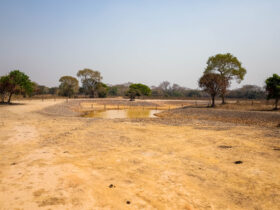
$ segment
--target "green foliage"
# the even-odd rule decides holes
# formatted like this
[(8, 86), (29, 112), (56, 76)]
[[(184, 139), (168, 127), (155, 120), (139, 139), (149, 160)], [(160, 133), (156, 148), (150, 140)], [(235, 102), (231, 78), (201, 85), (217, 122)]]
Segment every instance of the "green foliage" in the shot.
[(246, 73), (246, 69), (242, 67), (241, 63), (236, 57), (229, 53), (225, 54), (218, 54), (209, 58), (207, 62), (207, 66), (204, 72), (205, 74), (208, 73), (218, 73), (224, 77), (228, 80), (227, 86), (224, 86), (221, 90), (220, 95), (222, 96), (223, 102), (224, 104), (224, 97), (227, 91), (227, 89), (230, 85), (230, 81), (234, 79), (239, 83), (243, 80)]
[(81, 78), (82, 86), (83, 89), (82, 89), (86, 95), (90, 95), (90, 97), (95, 97), (96, 94), (98, 94), (97, 91), (98, 86), (102, 79), (101, 75), (99, 71), (95, 71), (90, 69), (85, 68), (87, 69), (80, 70), (78, 71), (77, 76)]
[(77, 79), (73, 77), (69, 76), (64, 76), (60, 78), (59, 82), (61, 83), (59, 87), (60, 95), (71, 97), (78, 92), (79, 88), (79, 83)]
[(118, 94), (118, 87), (116, 86), (112, 86), (108, 88), (108, 94), (111, 96), (117, 96)]
[(280, 76), (276, 74), (273, 74), (273, 76), (266, 79), (265, 84), (266, 82), (266, 90), (268, 93), (268, 99), (272, 99), (271, 98), (275, 99), (275, 109), (278, 109), (278, 103), (280, 96)]
[(149, 96), (151, 93), (151, 89), (147, 86), (143, 84), (139, 83), (135, 84), (131, 84), (129, 87), (129, 89), (132, 89), (139, 90), (140, 94), (140, 95)]
[(103, 98), (107, 97), (108, 92), (108, 88), (109, 89), (107, 85), (101, 82), (99, 84), (98, 82), (97, 89), (98, 97)]
[(139, 89), (132, 88), (128, 88), (130, 89), (126, 92), (126, 97), (127, 95), (130, 99), (130, 101), (132, 101), (136, 99), (134, 98), (141, 96), (141, 93)]
[(135, 84), (131, 84), (129, 87), (129, 89), (126, 94), (126, 95), (130, 97), (130, 100), (134, 100), (136, 96), (147, 96), (151, 95), (151, 89), (147, 86), (143, 84), (139, 83)]
[(33, 89), (33, 84), (30, 80), (28, 76), (22, 72), (18, 70), (13, 70), (15, 71), (11, 71), (8, 75), (0, 77), (0, 86), (1, 102), (5, 102), (4, 101), (7, 95), (8, 97), (8, 101), (6, 102), (10, 103), (11, 102), (11, 98), (13, 94), (18, 94), (29, 95), (32, 93)]

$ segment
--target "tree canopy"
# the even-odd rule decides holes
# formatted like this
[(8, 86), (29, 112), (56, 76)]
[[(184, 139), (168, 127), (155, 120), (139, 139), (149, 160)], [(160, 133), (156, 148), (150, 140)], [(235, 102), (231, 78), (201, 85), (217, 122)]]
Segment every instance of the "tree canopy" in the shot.
[(227, 85), (222, 87), (220, 94), (222, 98), (222, 103), (226, 103), (225, 102), (224, 98), (227, 91), (227, 89), (230, 85), (231, 80), (235, 80), (239, 83), (243, 80), (246, 73), (246, 69), (242, 67), (241, 63), (236, 57), (229, 53), (225, 54), (218, 54), (214, 56), (209, 57), (209, 58), (207, 62), (207, 66), (204, 72), (205, 73), (218, 73), (222, 76), (227, 80), (228, 80)]
[(280, 76), (276, 74), (273, 74), (273, 76), (266, 79), (265, 84), (266, 82), (266, 90), (268, 93), (268, 99), (272, 99), (271, 98), (275, 99), (275, 108), (277, 111), (278, 107), (278, 103), (280, 96)]
[(129, 87), (129, 89), (126, 94), (128, 96), (129, 96), (131, 101), (135, 99), (136, 96), (141, 96), (141, 95), (145, 96), (149, 96), (151, 93), (151, 89), (147, 86), (143, 84), (139, 83), (135, 84), (131, 84)]
[(0, 77), (0, 86), (1, 102), (5, 102), (6, 95), (8, 98), (7, 103), (10, 103), (13, 94), (18, 94), (29, 95), (32, 93), (33, 87), (32, 83), (28, 76), (22, 72), (18, 70), (12, 70), (8, 75)]
[(76, 93), (78, 92), (79, 88), (79, 83), (77, 79), (71, 76), (64, 76), (60, 78), (59, 82), (61, 83), (59, 87), (60, 93), (61, 95), (71, 97)]
[(81, 77), (82, 86), (83, 90), (86, 95), (90, 95), (90, 97), (95, 97), (95, 96), (97, 93), (97, 89), (102, 79), (101, 75), (99, 71), (92, 70), (87, 68), (78, 71), (77, 75), (80, 79)]

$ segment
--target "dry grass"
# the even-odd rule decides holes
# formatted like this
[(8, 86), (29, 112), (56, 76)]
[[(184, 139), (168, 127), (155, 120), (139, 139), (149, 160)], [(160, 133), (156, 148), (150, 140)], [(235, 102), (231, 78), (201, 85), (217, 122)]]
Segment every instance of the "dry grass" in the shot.
[[(249, 125), (226, 123), (222, 121), (213, 121), (214, 116), (223, 112), (225, 116), (236, 111), (203, 108), (199, 109), (192, 108), (178, 109), (164, 112), (167, 116), (163, 118), (134, 120), (124, 119), (120, 120), (92, 119), (81, 118), (70, 114), (79, 105), (79, 101), (60, 104), (52, 101), (34, 101), (22, 106), (6, 106), (0, 107), (0, 115), (5, 124), (0, 127), (0, 209), (54, 209), (58, 210), (71, 209), (153, 209), (261, 209), (278, 210), (280, 201), (279, 153), (280, 143), (280, 132), (278, 128)], [(214, 110), (209, 120), (194, 119), (188, 116), (200, 115), (205, 117), (210, 110)], [(198, 112), (205, 109), (205, 113)], [(177, 112), (178, 117), (174, 117)]]

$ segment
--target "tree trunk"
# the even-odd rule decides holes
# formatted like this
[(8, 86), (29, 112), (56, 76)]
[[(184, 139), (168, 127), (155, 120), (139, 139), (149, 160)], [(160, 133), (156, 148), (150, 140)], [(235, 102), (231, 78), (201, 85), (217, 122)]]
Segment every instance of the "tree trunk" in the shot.
[(5, 93), (4, 93), (2, 94), (1, 95), (1, 102), (0, 103), (4, 103), (5, 95)]
[(221, 96), (222, 100), (222, 104), (226, 104), (225, 99), (225, 97), (223, 93)]
[(215, 107), (215, 95), (211, 95), (212, 101), (211, 107)]
[(10, 103), (12, 95), (14, 94), (12, 93), (11, 92), (8, 99), (8, 103)]
[(275, 102), (275, 108), (273, 109), (277, 110), (278, 108), (278, 103), (279, 99), (280, 98), (276, 97)]

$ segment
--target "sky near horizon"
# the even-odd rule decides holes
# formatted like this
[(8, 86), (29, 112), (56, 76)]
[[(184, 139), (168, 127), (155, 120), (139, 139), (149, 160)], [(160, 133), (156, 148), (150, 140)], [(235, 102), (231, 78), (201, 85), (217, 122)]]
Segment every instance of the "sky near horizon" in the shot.
[(65, 75), (76, 76), (77, 71), (84, 68), (89, 68), (100, 71), (103, 77), (103, 82), (110, 84), (119, 84), (127, 82), (139, 82), (149, 85), (157, 85), (164, 80), (191, 88), (197, 88), (197, 81), (204, 71), (208, 57), (220, 53), (230, 52), (240, 60), (247, 71), (244, 81), (239, 85), (234, 83), (232, 87), (239, 87), (245, 84), (251, 84), (263, 86), (266, 78), (274, 73), (280, 74), (280, 0), (237, 0), (233, 1), (221, 0), (103, 0), (96, 1), (91, 0), (0, 0), (0, 76), (14, 69), (18, 69), (26, 73), (34, 81), (42, 85), (57, 86), (59, 78)]

